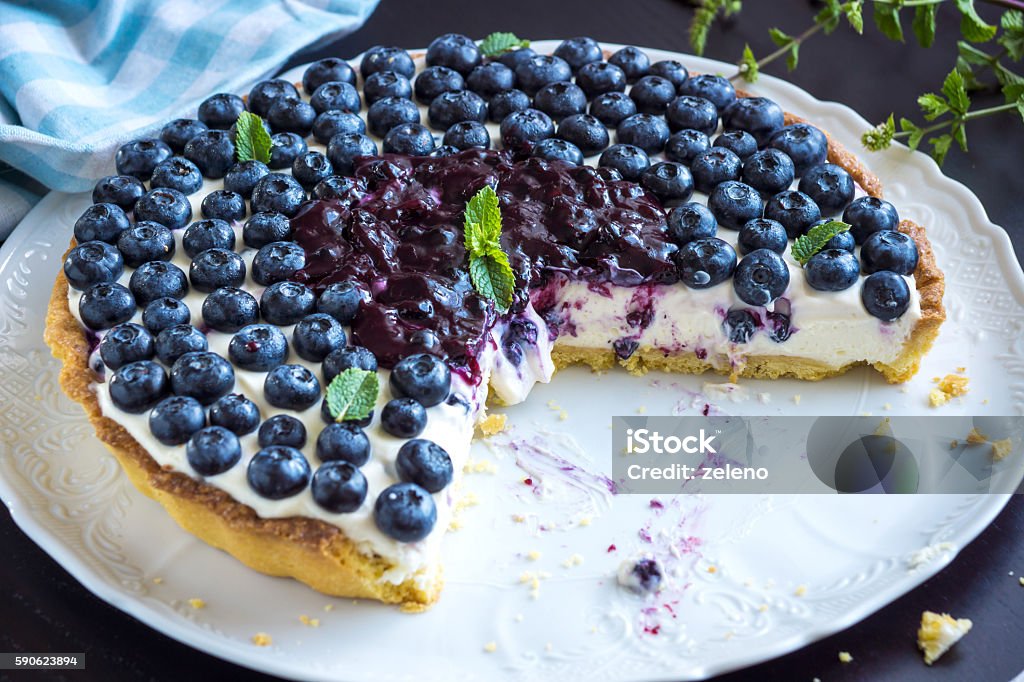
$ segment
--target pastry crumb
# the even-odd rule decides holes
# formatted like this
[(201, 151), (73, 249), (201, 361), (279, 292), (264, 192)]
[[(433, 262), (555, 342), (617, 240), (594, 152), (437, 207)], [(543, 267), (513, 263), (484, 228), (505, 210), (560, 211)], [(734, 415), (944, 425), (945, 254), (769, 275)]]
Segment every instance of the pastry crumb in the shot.
[(333, 611), (335, 605), (331, 604), (327, 604), (325, 605), (324, 605), (323, 609), (325, 612), (329, 612)]
[(1011, 453), (1012, 443), (1009, 437), (1001, 440), (992, 442), (992, 461), (1000, 461), (1006, 458)]
[(206, 603), (203, 599), (199, 598), (190, 598), (188, 601), (189, 605), (194, 609), (198, 610), (206, 607)]
[(159, 585), (163, 583), (163, 578), (159, 577), (154, 577), (152, 580), (153, 584)]
[(938, 407), (947, 404), (951, 398), (965, 395), (968, 391), (969, 378), (965, 376), (960, 376), (953, 374), (948, 374), (944, 377), (934, 377), (933, 382), (939, 385), (929, 392), (929, 401), (932, 407)]
[(488, 460), (476, 460), (469, 458), (463, 468), (464, 473), (474, 473), (493, 474), (497, 472), (497, 468), (495, 464)]
[(960, 374), (964, 374), (966, 371), (966, 367), (961, 366), (956, 368), (956, 372)]
[(569, 557), (562, 562), (562, 566), (565, 568), (569, 568), (580, 565), (585, 561), (582, 555), (578, 553), (575, 553)]
[(522, 514), (513, 514), (511, 517), (514, 523), (526, 523), (526, 516)]
[(757, 397), (758, 401), (762, 404), (769, 404), (771, 401), (771, 394), (766, 392), (758, 392)]
[(891, 403), (887, 402), (883, 404), (883, 410), (887, 411), (891, 411), (892, 407)]
[(557, 413), (558, 413), (558, 419), (561, 421), (566, 421), (568, 418), (568, 412), (553, 400), (549, 400), (547, 403), (548, 408)]
[(454, 532), (460, 530), (463, 526), (462, 520), (454, 516), (450, 521), (448, 526), (448, 530)]
[(707, 572), (712, 574), (716, 573), (718, 569), (715, 565), (710, 565), (706, 568)]
[(315, 628), (320, 626), (320, 621), (316, 618), (311, 618), (305, 614), (299, 616), (299, 621), (304, 625)]
[(504, 432), (507, 426), (507, 415), (503, 414), (490, 414), (478, 424), (479, 430), (485, 437), (495, 435)]
[(526, 555), (529, 560), (534, 561), (539, 560), (542, 555), (540, 551), (534, 549), (530, 551)]
[(917, 635), (917, 646), (922, 650), (925, 664), (930, 665), (936, 661), (965, 635), (969, 632), (973, 625), (972, 621), (968, 619), (955, 619), (947, 613), (939, 614), (929, 611), (923, 611), (921, 618), (921, 623)]
[(950, 449), (955, 449), (959, 446), (959, 442), (957, 439), (953, 439), (950, 443)]
[(793, 403), (796, 405), (800, 405), (802, 399), (802, 395), (800, 394), (794, 394), (792, 398)]
[(579, 526), (590, 526), (592, 521), (591, 517), (585, 516), (580, 518), (577, 522)]
[(642, 405), (638, 407), (637, 406), (636, 413), (642, 415), (647, 413), (647, 407), (644, 405)]
[(1023, 588), (1024, 586), (1024, 576), (1023, 576), (1019, 578), (1019, 583)]
[(807, 585), (799, 585), (794, 591), (794, 596), (800, 597), (804, 596), (807, 592)]
[(838, 654), (838, 660), (842, 663), (847, 664), (853, 661), (853, 656), (849, 652), (845, 651), (840, 651)]
[(966, 442), (972, 444), (982, 444), (988, 442), (987, 437), (983, 434), (976, 430), (976, 428), (972, 428), (968, 434), (966, 438)]
[(764, 612), (768, 611), (769, 607), (768, 603), (763, 603), (765, 604), (761, 604), (758, 608), (758, 611), (763, 613)]
[(269, 634), (262, 632), (258, 633), (254, 634), (251, 638), (252, 643), (258, 646), (264, 647), (272, 645), (272, 638)]
[(485, 652), (489, 653), (493, 653), (497, 651), (497, 644), (495, 641), (491, 641), (486, 643), (483, 648)]

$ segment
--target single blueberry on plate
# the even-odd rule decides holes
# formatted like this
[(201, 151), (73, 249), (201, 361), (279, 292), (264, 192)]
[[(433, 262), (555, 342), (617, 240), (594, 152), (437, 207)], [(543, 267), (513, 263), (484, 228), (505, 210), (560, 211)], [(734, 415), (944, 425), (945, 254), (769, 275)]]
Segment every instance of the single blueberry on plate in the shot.
[(562, 59), (556, 56), (536, 55), (516, 66), (515, 73), (518, 87), (532, 97), (544, 86), (550, 83), (566, 81), (570, 81), (572, 77), (571, 67)]
[(696, 202), (688, 202), (675, 207), (669, 212), (667, 220), (667, 233), (672, 242), (681, 247), (693, 241), (715, 237), (717, 232), (717, 222), (712, 212), (703, 204)]
[(302, 421), (291, 415), (277, 414), (264, 421), (259, 427), (258, 434), (259, 447), (263, 448), (273, 445), (282, 445), (300, 449), (305, 446), (307, 439), (307, 431)]
[(833, 215), (845, 209), (853, 199), (855, 191), (854, 183), (848, 172), (840, 166), (829, 163), (824, 163), (812, 167), (804, 172), (799, 184), (798, 189), (812, 198), (819, 206), (824, 215)]
[(679, 86), (680, 94), (704, 98), (714, 103), (719, 113), (722, 114), (726, 108), (737, 100), (735, 89), (729, 80), (721, 76), (716, 75), (700, 74), (689, 78)]
[(609, 92), (594, 97), (589, 106), (588, 113), (593, 116), (607, 126), (616, 126), (623, 120), (637, 113), (636, 103), (623, 92)]
[(123, 272), (125, 263), (120, 250), (103, 241), (88, 241), (80, 244), (70, 251), (63, 264), (63, 271), (70, 286), (79, 290), (85, 290), (96, 284), (115, 282)]
[(366, 132), (366, 125), (361, 117), (354, 113), (335, 110), (331, 110), (321, 113), (315, 120), (313, 126), (313, 135), (319, 143), (326, 145), (337, 135), (349, 133), (362, 134)]
[(511, 89), (493, 95), (488, 101), (488, 108), (489, 120), (496, 123), (501, 123), (509, 114), (519, 111), (523, 111), (530, 108), (531, 102), (530, 97), (520, 90), (516, 89)]
[(228, 357), (239, 369), (261, 372), (265, 372), (285, 362), (288, 356), (288, 344), (285, 335), (278, 327), (268, 324), (250, 324), (238, 330), (231, 339), (228, 348)]
[(884, 230), (873, 233), (865, 239), (860, 252), (864, 272), (868, 274), (883, 270), (891, 271), (901, 275), (912, 275), (917, 267), (919, 256), (917, 246), (913, 238), (904, 233), (893, 230)]
[(326, 287), (320, 295), (317, 302), (317, 312), (329, 314), (342, 325), (350, 324), (358, 312), (360, 303), (367, 298), (363, 290), (354, 281), (346, 281), (332, 283)]
[(320, 384), (315, 375), (307, 368), (301, 365), (291, 364), (284, 364), (276, 367), (267, 374), (264, 384), (264, 395), (267, 402), (275, 407), (300, 411), (308, 408), (315, 404), (320, 398)]
[(356, 511), (364, 502), (368, 489), (366, 478), (358, 468), (346, 461), (330, 461), (321, 465), (312, 477), (311, 490), (314, 501), (322, 508), (333, 513), (348, 513)]
[(425, 407), (431, 407), (441, 403), (448, 397), (451, 386), (451, 373), (447, 363), (438, 357), (424, 353), (409, 356), (399, 361), (392, 370), (389, 381), (392, 392), (396, 397), (409, 397), (419, 402)]
[(743, 164), (743, 181), (766, 195), (773, 195), (788, 189), (792, 183), (795, 176), (795, 168), (791, 159), (784, 152), (771, 148), (758, 151), (752, 154)]
[(168, 188), (176, 190), (186, 195), (190, 195), (200, 190), (203, 184), (202, 174), (197, 166), (185, 157), (175, 156), (159, 163), (154, 170), (150, 183), (151, 188)]
[(324, 462), (333, 461), (344, 461), (358, 467), (363, 465), (369, 460), (371, 449), (370, 441), (362, 427), (351, 421), (329, 423), (317, 437), (316, 452), (319, 459)]
[(423, 405), (411, 398), (394, 398), (386, 403), (381, 412), (381, 425), (385, 432), (399, 438), (413, 438), (419, 435), (425, 427), (427, 422), (427, 414)]
[(582, 152), (584, 156), (588, 156), (599, 153), (608, 147), (610, 141), (608, 132), (604, 125), (595, 117), (589, 114), (576, 114), (564, 118), (558, 126), (557, 131), (557, 137), (573, 144)]
[(440, 130), (446, 130), (452, 125), (461, 121), (477, 121), (482, 123), (487, 120), (487, 102), (476, 93), (466, 90), (443, 93), (434, 98), (428, 109), (428, 119), (431, 127)]
[(637, 47), (629, 46), (620, 49), (614, 53), (608, 58), (608, 62), (620, 68), (625, 74), (629, 83), (634, 83), (644, 76), (649, 72), (650, 64), (650, 60), (648, 56)]
[(271, 169), (278, 170), (290, 168), (298, 156), (309, 149), (304, 138), (296, 133), (286, 132), (273, 134), (271, 148), (270, 159), (267, 165)]
[(245, 263), (239, 255), (226, 249), (218, 248), (212, 248), (197, 254), (190, 265), (188, 278), (193, 288), (204, 293), (210, 293), (221, 287), (239, 287), (245, 282), (246, 268)]
[(825, 162), (828, 150), (828, 140), (822, 131), (815, 127), (805, 123), (799, 123), (786, 126), (772, 135), (768, 142), (769, 147), (784, 151), (794, 162), (797, 176), (802, 176), (808, 170)]
[(426, 127), (417, 123), (398, 124), (392, 128), (383, 139), (383, 152), (416, 156), (428, 155), (435, 147), (434, 137)]
[(784, 126), (784, 113), (781, 107), (772, 100), (762, 97), (744, 97), (736, 100), (722, 112), (722, 121), (724, 128), (748, 131), (757, 141), (760, 146), (766, 144), (772, 135)]
[(155, 347), (158, 359), (166, 365), (170, 366), (186, 353), (208, 351), (208, 342), (206, 336), (193, 326), (185, 323), (169, 327), (159, 332), (156, 338)]
[(332, 351), (323, 361), (322, 370), (325, 384), (328, 384), (339, 374), (350, 368), (360, 369), (373, 372), (377, 370), (378, 366), (376, 358), (372, 352), (362, 346), (353, 346)]
[(153, 334), (157, 334), (170, 327), (189, 324), (191, 320), (191, 312), (187, 305), (178, 299), (170, 297), (162, 297), (152, 301), (145, 306), (142, 316), (143, 325)]
[(308, 462), (300, 451), (289, 446), (275, 445), (260, 450), (251, 458), (247, 470), (247, 479), (251, 488), (261, 496), (270, 499), (282, 499), (293, 496), (303, 491), (309, 483), (311, 476), (311, 470)]
[(840, 291), (850, 288), (859, 278), (860, 265), (852, 252), (839, 249), (823, 249), (812, 256), (803, 267), (807, 283), (811, 288), (821, 291)]
[(172, 365), (170, 375), (172, 391), (177, 395), (191, 396), (204, 405), (209, 405), (228, 393), (234, 385), (235, 377), (233, 368), (227, 360), (214, 352), (188, 352), (178, 358)]
[(630, 90), (629, 94), (636, 104), (639, 112), (649, 114), (664, 114), (668, 105), (676, 98), (676, 86), (670, 81), (657, 75), (648, 75), (639, 79)]
[(134, 271), (129, 279), (129, 288), (139, 306), (144, 306), (159, 298), (168, 297), (180, 299), (184, 298), (190, 288), (185, 273), (173, 263), (162, 261), (151, 261), (141, 265)]
[(733, 287), (739, 298), (746, 303), (756, 306), (766, 306), (784, 293), (790, 282), (790, 275), (788, 267), (780, 254), (768, 249), (757, 249), (745, 255), (737, 264), (733, 278)]
[(758, 319), (749, 310), (737, 309), (739, 310), (729, 310), (723, 323), (723, 328), (730, 343), (747, 343), (761, 325)]
[(405, 123), (420, 123), (420, 115), (419, 110), (415, 103), (405, 98), (388, 97), (379, 100), (370, 105), (367, 114), (367, 122), (369, 131), (375, 136), (383, 138), (393, 127)]
[(406, 482), (414, 483), (430, 493), (437, 493), (444, 489), (452, 480), (454, 471), (449, 453), (439, 445), (429, 440), (417, 438), (403, 444), (396, 457), (395, 466), (399, 479)]
[(850, 231), (858, 244), (863, 244), (867, 237), (876, 232), (884, 230), (894, 230), (898, 227), (900, 220), (897, 210), (891, 203), (875, 197), (865, 196), (852, 201), (844, 211), (842, 221), (851, 225)]
[(590, 99), (609, 92), (624, 92), (627, 84), (625, 73), (618, 67), (612, 64), (598, 61), (587, 64), (580, 68), (576, 76), (576, 83)]
[(491, 141), (489, 132), (484, 124), (476, 121), (462, 121), (451, 126), (445, 133), (443, 139), (443, 144), (453, 147), (457, 150), (463, 150), (475, 147), (485, 149), (490, 148)]
[(795, 190), (786, 190), (774, 195), (765, 205), (764, 217), (778, 221), (784, 226), (790, 238), (795, 239), (804, 234), (816, 222), (821, 219), (821, 213), (816, 203), (807, 195)]
[(564, 162), (573, 165), (582, 165), (584, 161), (584, 156), (581, 150), (575, 145), (570, 142), (560, 139), (554, 138), (550, 138), (538, 142), (533, 148), (531, 154), (532, 156), (544, 159)]
[(903, 315), (909, 307), (910, 301), (910, 291), (905, 279), (897, 273), (883, 270), (870, 274), (864, 281), (861, 293), (862, 301), (869, 314), (885, 321), (892, 321)]
[(240, 443), (236, 435), (226, 428), (214, 425), (202, 428), (194, 433), (186, 444), (186, 457), (191, 467), (202, 476), (213, 476), (226, 472), (240, 461), (242, 453)]
[(714, 142), (714, 146), (726, 147), (734, 152), (741, 160), (745, 161), (757, 151), (757, 143), (751, 134), (745, 131), (735, 130), (726, 130), (716, 137)]
[(435, 38), (428, 47), (425, 59), (428, 66), (445, 66), (465, 75), (471, 72), (482, 60), (482, 55), (478, 46), (473, 40), (464, 35), (453, 33), (448, 33)]
[(333, 176), (333, 167), (325, 155), (316, 151), (308, 151), (294, 160), (292, 168), (292, 175), (304, 188), (309, 189), (328, 177)]
[(148, 221), (140, 221), (121, 233), (117, 240), (117, 249), (123, 257), (124, 263), (130, 267), (138, 267), (148, 261), (168, 261), (172, 259), (176, 251), (174, 236), (170, 230), (162, 225)]
[(312, 63), (305, 71), (302, 77), (302, 86), (305, 93), (311, 95), (321, 85), (327, 82), (344, 82), (355, 86), (357, 82), (357, 76), (354, 69), (343, 58), (329, 57)]
[(706, 136), (714, 133), (718, 126), (718, 111), (712, 102), (704, 98), (685, 95), (674, 98), (667, 106), (665, 117), (670, 128), (673, 132), (685, 129), (692, 129), (702, 131)]
[(681, 62), (674, 60), (662, 60), (651, 65), (648, 74), (659, 76), (671, 82), (676, 89), (683, 85), (689, 76), (689, 72)]
[(358, 113), (361, 108), (361, 99), (358, 91), (354, 85), (343, 82), (327, 82), (318, 87), (311, 97), (309, 103), (315, 113), (320, 114), (330, 111), (336, 111), (350, 113)]
[(251, 111), (266, 120), (270, 111), (277, 102), (288, 99), (299, 100), (299, 93), (292, 83), (283, 79), (271, 79), (258, 82), (250, 89), (248, 96), (248, 106)]
[(260, 311), (264, 320), (271, 324), (283, 326), (295, 324), (315, 310), (316, 298), (314, 292), (307, 286), (299, 283), (288, 281), (281, 281), (268, 286), (261, 295), (260, 302)]
[(616, 140), (618, 144), (632, 145), (641, 149), (648, 154), (655, 154), (664, 149), (670, 135), (669, 128), (662, 117), (643, 113), (638, 113), (624, 119), (618, 124), (616, 132)]
[(101, 241), (113, 244), (116, 243), (121, 233), (128, 229), (131, 224), (123, 209), (114, 204), (106, 203), (100, 203), (89, 206), (76, 221), (74, 227), (74, 234), (76, 241), (80, 244), (91, 241)]
[(329, 353), (337, 349), (345, 347), (347, 340), (345, 332), (341, 324), (331, 315), (324, 313), (316, 313), (308, 315), (296, 324), (292, 336), (292, 344), (296, 352), (301, 358), (314, 362), (322, 362)]
[(112, 328), (104, 335), (99, 345), (100, 356), (106, 366), (114, 370), (133, 362), (152, 359), (155, 353), (153, 336), (143, 327), (134, 323), (123, 323)]
[(206, 425), (206, 415), (202, 405), (193, 398), (185, 396), (172, 396), (164, 399), (153, 408), (148, 419), (150, 431), (158, 441), (167, 446), (181, 445), (189, 441), (192, 436)]
[(246, 213), (246, 206), (244, 196), (229, 190), (221, 189), (212, 191), (204, 197), (201, 203), (201, 212), (204, 217), (210, 219), (218, 219), (231, 222), (244, 220)]
[(729, 180), (717, 185), (710, 193), (707, 203), (708, 207), (716, 217), (719, 225), (730, 229), (737, 230), (750, 220), (761, 217), (763, 210), (763, 203), (759, 194), (756, 189), (741, 182)]
[(182, 248), (190, 258), (194, 258), (200, 253), (212, 248), (224, 249), (230, 251), (234, 250), (236, 241), (235, 232), (225, 220), (213, 218), (197, 221), (190, 224), (186, 229), (182, 237)]
[(292, 235), (292, 229), (288, 218), (282, 214), (275, 212), (259, 212), (252, 215), (244, 224), (242, 235), (244, 244), (251, 248), (259, 249), (271, 243), (290, 240)]
[(412, 85), (406, 77), (391, 71), (382, 71), (369, 76), (364, 85), (364, 96), (368, 105), (385, 97), (394, 97), (411, 98), (413, 91)]
[(654, 164), (642, 174), (640, 182), (643, 187), (654, 194), (665, 207), (670, 207), (678, 203), (687, 201), (693, 193), (694, 185), (692, 175), (687, 167), (679, 163), (668, 161)]
[(173, 152), (167, 144), (157, 139), (146, 138), (132, 141), (121, 146), (115, 154), (115, 163), (118, 174), (133, 176), (141, 180), (149, 180), (157, 164), (171, 157)]
[(131, 414), (141, 414), (151, 409), (164, 398), (168, 391), (167, 375), (162, 367), (154, 361), (144, 360), (125, 365), (116, 370), (110, 380), (108, 389), (111, 400), (116, 407)]
[(386, 535), (401, 542), (415, 542), (423, 539), (429, 535), (437, 520), (436, 506), (430, 493), (414, 483), (404, 482), (390, 486), (381, 492), (374, 505), (374, 519), (378, 528)]
[(371, 48), (365, 52), (360, 64), (360, 72), (364, 80), (376, 72), (388, 70), (394, 71), (411, 79), (415, 71), (415, 65), (412, 59), (406, 51), (397, 47), (377, 45)]
[(134, 316), (136, 309), (136, 302), (129, 288), (114, 282), (96, 284), (85, 290), (79, 301), (79, 315), (82, 321), (89, 329), (96, 330), (108, 329), (129, 320)]
[(357, 133), (343, 133), (334, 136), (328, 144), (327, 155), (336, 173), (348, 176), (352, 175), (354, 171), (354, 162), (357, 158), (377, 155), (377, 144), (365, 134)]
[(181, 118), (170, 121), (162, 128), (160, 134), (160, 139), (172, 149), (175, 153), (179, 154), (183, 152), (186, 145), (191, 139), (200, 133), (208, 130), (208, 126), (200, 121), (193, 119)]
[(289, 217), (293, 217), (307, 197), (302, 185), (294, 178), (288, 175), (280, 173), (270, 173), (259, 180), (254, 187), (251, 200), (252, 212), (264, 212), (268, 211), (277, 212)]
[(715, 237), (692, 240), (685, 244), (672, 256), (680, 279), (686, 286), (696, 289), (706, 289), (725, 281), (731, 276), (736, 267), (736, 252), (729, 243)]
[(708, 136), (703, 132), (693, 129), (683, 129), (671, 135), (664, 149), (666, 159), (690, 166), (697, 156), (711, 147)]
[(252, 262), (252, 278), (258, 284), (266, 286), (282, 281), (290, 277), (305, 266), (305, 251), (300, 245), (291, 241), (277, 241), (261, 246)]
[(314, 122), (319, 112), (310, 104), (299, 99), (283, 98), (274, 102), (269, 111), (267, 120), (275, 132), (291, 132), (306, 138), (311, 132)]
[(261, 417), (259, 407), (252, 401), (241, 394), (235, 393), (229, 393), (221, 398), (212, 405), (209, 412), (209, 419), (211, 425), (224, 427), (239, 436), (245, 435), (256, 430), (260, 423)]
[(417, 75), (413, 85), (416, 100), (422, 104), (429, 105), (435, 98), (444, 93), (458, 91), (464, 89), (465, 83), (461, 74), (454, 70), (444, 66), (430, 66)]
[(514, 148), (528, 146), (554, 135), (554, 124), (548, 115), (536, 109), (527, 109), (511, 113), (500, 123), (500, 132), (503, 143), (506, 148)]
[(694, 180), (696, 190), (700, 192), (709, 193), (718, 185), (724, 182), (732, 180), (739, 180), (741, 175), (742, 163), (738, 156), (730, 150), (723, 147), (711, 147), (693, 158), (690, 167)]
[(170, 229), (179, 229), (184, 227), (191, 221), (192, 215), (191, 204), (183, 193), (171, 188), (152, 189), (139, 199), (134, 208), (134, 216), (137, 221), (150, 221), (158, 223)]
[(101, 178), (94, 187), (92, 195), (93, 204), (106, 203), (117, 205), (126, 212), (132, 210), (136, 202), (146, 191), (145, 184), (136, 177), (127, 175), (114, 175)]
[(550, 116), (553, 120), (558, 121), (571, 115), (584, 113), (587, 106), (587, 99), (582, 89), (574, 83), (566, 82), (557, 82), (545, 85), (534, 95), (534, 107)]
[(568, 63), (574, 73), (578, 71), (585, 65), (601, 61), (603, 55), (600, 45), (593, 38), (582, 36), (568, 39), (561, 42), (555, 49), (553, 54)]
[(238, 118), (245, 109), (245, 104), (241, 97), (230, 93), (218, 93), (209, 97), (200, 104), (198, 110), (198, 118), (207, 128), (225, 130), (235, 123)]
[(205, 177), (213, 179), (222, 178), (235, 162), (235, 147), (230, 135), (226, 130), (210, 130), (201, 133), (192, 138), (186, 145), (184, 151), (184, 156), (196, 165)]
[(744, 223), (740, 229), (737, 243), (741, 254), (746, 254), (759, 249), (767, 249), (780, 254), (784, 253), (788, 244), (788, 235), (783, 225), (777, 221), (766, 218), (755, 218)]
[(228, 333), (233, 333), (244, 327), (256, 323), (259, 317), (259, 307), (255, 298), (248, 292), (238, 288), (229, 286), (224, 286), (216, 289), (204, 299), (201, 311), (204, 323), (213, 330)]

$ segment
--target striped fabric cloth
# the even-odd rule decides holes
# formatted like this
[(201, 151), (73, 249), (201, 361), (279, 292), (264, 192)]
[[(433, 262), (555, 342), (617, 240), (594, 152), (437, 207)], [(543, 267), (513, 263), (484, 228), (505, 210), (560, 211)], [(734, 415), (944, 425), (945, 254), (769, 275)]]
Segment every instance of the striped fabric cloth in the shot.
[(90, 190), (99, 177), (114, 173), (113, 154), (122, 143), (154, 131), (173, 118), (194, 117), (198, 103), (214, 92), (246, 92), (255, 81), (273, 74), (294, 52), (359, 28), (379, 2), (373, 0), (0, 0), (0, 242), (5, 238), (45, 188), (71, 193)]

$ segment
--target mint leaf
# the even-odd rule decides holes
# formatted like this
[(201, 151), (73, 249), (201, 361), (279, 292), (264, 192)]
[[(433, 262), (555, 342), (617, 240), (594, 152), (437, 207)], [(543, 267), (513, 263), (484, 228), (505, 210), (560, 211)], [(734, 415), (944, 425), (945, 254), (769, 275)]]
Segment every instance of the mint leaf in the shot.
[(843, 10), (851, 27), (857, 34), (863, 34), (863, 0), (851, 0), (843, 4)]
[(877, 2), (873, 4), (873, 19), (878, 29), (886, 36), (892, 40), (903, 42), (904, 38), (899, 15), (900, 6), (895, 4), (882, 4)]
[(759, 75), (759, 67), (756, 59), (749, 44), (745, 44), (741, 60), (739, 66), (739, 71), (741, 75), (747, 82), (755, 83)]
[(348, 420), (359, 420), (367, 418), (375, 407), (379, 392), (379, 380), (376, 372), (355, 368), (349, 368), (335, 377), (328, 386), (326, 396), (329, 412), (336, 422), (340, 422)]
[(946, 98), (950, 109), (955, 112), (962, 115), (966, 113), (970, 105), (970, 101), (967, 94), (962, 75), (955, 69), (947, 75), (942, 87), (942, 91)]
[(469, 272), (474, 287), (479, 294), (495, 302), (496, 307), (502, 312), (507, 311), (513, 300), (515, 277), (506, 254), (501, 250), (500, 239), (502, 229), (500, 207), (497, 195), (492, 187), (485, 186), (467, 202), (465, 212), (464, 239), (469, 261)]
[(962, 35), (970, 42), (986, 42), (994, 37), (997, 31), (997, 27), (984, 22), (974, 9), (974, 0), (955, 0), (956, 5), (961, 14), (961, 23), (960, 27)]
[(514, 33), (508, 32), (495, 32), (487, 36), (479, 45), (481, 51), (484, 56), (493, 58), (501, 55), (507, 52), (522, 48), (529, 47), (531, 41), (518, 38)]
[(826, 34), (829, 34), (838, 27), (841, 15), (843, 9), (838, 0), (825, 0), (824, 6), (814, 17), (815, 24), (822, 25)]
[(704, 0), (695, 11), (689, 29), (689, 43), (694, 52), (698, 55), (703, 55), (706, 45), (707, 35), (719, 12), (723, 12), (726, 17), (741, 11), (741, 0)]
[(777, 28), (773, 27), (769, 29), (769, 35), (774, 44), (781, 48), (789, 45), (794, 42), (794, 38)]
[(1019, 10), (1009, 10), (1002, 15), (1000, 23), (1004, 33), (999, 37), (997, 42), (1006, 49), (1007, 53), (1013, 61), (1020, 61), (1024, 56), (1024, 13)]
[(917, 150), (924, 133), (924, 130), (906, 118), (901, 118), (900, 123), (901, 132), (910, 132), (909, 136), (907, 140), (907, 144), (911, 150)]
[(936, 25), (936, 12), (938, 5), (934, 4), (928, 4), (924, 5), (918, 5), (915, 9), (912, 27), (919, 44), (923, 47), (930, 47), (934, 41)]
[(797, 41), (793, 41), (790, 47), (786, 62), (788, 71), (792, 71), (796, 69), (798, 64), (800, 43)]
[(962, 151), (967, 152), (968, 150), (964, 125), (961, 123), (955, 123), (952, 128), (952, 137), (959, 145)]
[(791, 254), (801, 265), (805, 265), (810, 258), (817, 253), (834, 237), (838, 234), (849, 230), (851, 226), (841, 221), (831, 220), (825, 223), (813, 227), (805, 234), (796, 239), (791, 248)]
[(933, 120), (939, 116), (949, 111), (949, 107), (946, 101), (938, 95), (933, 93), (925, 93), (918, 97), (917, 102), (923, 113), (926, 120)]
[[(472, 223), (478, 224), (481, 238), (487, 243), (496, 243), (500, 236), (501, 230), (501, 215), (497, 194), (491, 186), (487, 185), (483, 188), (467, 203), (465, 211), (465, 220), (467, 224)], [(481, 254), (487, 250), (486, 247), (477, 251)]]
[(265, 163), (269, 163), (272, 143), (271, 138), (259, 116), (245, 110), (237, 119), (235, 140), (236, 158), (239, 162), (251, 160), (255, 160)]
[(514, 276), (506, 254), (498, 248), (478, 257), (471, 258), (469, 270), (471, 279), (475, 289), (481, 295), (493, 301), (500, 312), (506, 312), (512, 304), (514, 291)]
[(992, 60), (991, 56), (985, 52), (975, 47), (969, 43), (961, 40), (957, 42), (958, 52), (959, 56), (969, 63), (977, 65), (984, 65), (989, 64)]
[(951, 146), (953, 139), (950, 135), (946, 134), (939, 137), (930, 139), (929, 142), (932, 146), (932, 150), (931, 154), (937, 164), (941, 166)]
[(871, 151), (879, 151), (888, 148), (891, 144), (895, 130), (894, 118), (891, 113), (887, 120), (866, 131), (862, 136), (861, 141), (863, 146)]

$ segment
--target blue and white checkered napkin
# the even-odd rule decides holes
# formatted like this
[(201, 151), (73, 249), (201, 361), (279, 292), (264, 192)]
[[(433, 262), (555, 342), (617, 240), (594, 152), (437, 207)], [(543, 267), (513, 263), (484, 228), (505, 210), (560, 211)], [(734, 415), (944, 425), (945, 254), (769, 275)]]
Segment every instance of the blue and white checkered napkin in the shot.
[(0, 242), (5, 238), (45, 188), (68, 192), (89, 191), (99, 177), (114, 173), (113, 155), (118, 146), (179, 117), (194, 117), (198, 103), (214, 92), (244, 92), (258, 79), (269, 76), (299, 49), (359, 28), (376, 6), (376, 0), (15, 0), (0, 5)]

